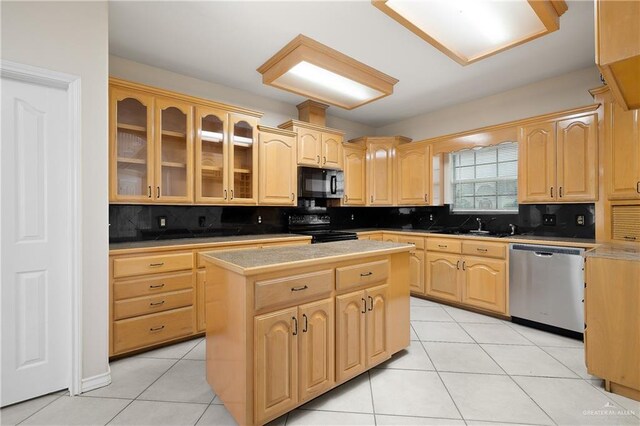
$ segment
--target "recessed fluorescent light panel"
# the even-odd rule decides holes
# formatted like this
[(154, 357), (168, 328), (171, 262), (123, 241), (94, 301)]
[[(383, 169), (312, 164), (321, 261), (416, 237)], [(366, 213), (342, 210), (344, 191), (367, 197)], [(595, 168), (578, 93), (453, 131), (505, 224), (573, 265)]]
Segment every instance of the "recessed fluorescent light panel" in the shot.
[(393, 88), (397, 80), (303, 35), (299, 35), (258, 69), (263, 76), (263, 83), (320, 101), (347, 109), (352, 109), (393, 93)]
[(461, 64), (466, 65), (559, 29), (559, 17), (568, 9), (564, 1), (536, 0), (529, 1), (521, 0), (502, 1), (498, 0), (434, 0), (430, 1), (408, 0), (373, 0), (373, 5)]

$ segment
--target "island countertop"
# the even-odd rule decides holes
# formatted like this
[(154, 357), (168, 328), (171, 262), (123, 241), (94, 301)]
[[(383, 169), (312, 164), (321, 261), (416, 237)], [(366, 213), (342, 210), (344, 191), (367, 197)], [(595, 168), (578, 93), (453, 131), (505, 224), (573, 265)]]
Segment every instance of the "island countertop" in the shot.
[(370, 257), (374, 255), (385, 255), (413, 250), (414, 246), (409, 244), (362, 240), (343, 241), (308, 245), (279, 247), (234, 251), (215, 251), (202, 253), (203, 258), (219, 266), (233, 271), (243, 275), (252, 275), (294, 267), (306, 266), (321, 263), (335, 262), (362, 257)]

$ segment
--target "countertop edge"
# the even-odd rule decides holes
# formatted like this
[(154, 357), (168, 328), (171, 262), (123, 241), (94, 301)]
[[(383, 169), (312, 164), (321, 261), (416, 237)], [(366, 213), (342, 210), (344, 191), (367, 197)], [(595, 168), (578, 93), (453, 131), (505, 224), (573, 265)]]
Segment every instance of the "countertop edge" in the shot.
[(232, 263), (211, 256), (206, 253), (202, 253), (202, 258), (205, 260), (223, 268), (244, 276), (252, 276), (267, 273), (276, 272), (287, 269), (296, 268), (301, 268), (316, 265), (321, 265), (326, 263), (337, 262), (368, 257), (389, 255), (413, 250), (412, 246), (407, 245), (406, 247), (398, 247), (375, 250), (330, 256), (305, 260), (274, 264), (256, 267), (244, 268)]

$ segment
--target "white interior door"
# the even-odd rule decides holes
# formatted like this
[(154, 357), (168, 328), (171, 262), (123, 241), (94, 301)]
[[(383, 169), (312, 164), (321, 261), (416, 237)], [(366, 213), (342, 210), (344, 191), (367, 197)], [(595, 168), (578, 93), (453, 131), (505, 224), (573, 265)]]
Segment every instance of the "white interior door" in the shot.
[(0, 257), (1, 279), (1, 388), (0, 401), (3, 406), (69, 387), (71, 374), (71, 236), (70, 211), (72, 166), (69, 121), (69, 98), (66, 90), (3, 77), (1, 90), (2, 140), (0, 153), (1, 179)]

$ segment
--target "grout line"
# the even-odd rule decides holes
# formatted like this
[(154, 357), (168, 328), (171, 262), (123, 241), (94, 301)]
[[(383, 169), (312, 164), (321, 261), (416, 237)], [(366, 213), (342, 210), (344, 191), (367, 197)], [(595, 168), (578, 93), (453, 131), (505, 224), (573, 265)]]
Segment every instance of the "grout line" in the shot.
[[(57, 398), (53, 398), (51, 401), (35, 411), (17, 423), (18, 425), (21, 424), (36, 414), (56, 401), (64, 396), (67, 396), (64, 394), (60, 394), (62, 395), (57, 396)], [(47, 395), (42, 395), (44, 396), (37, 397), (40, 398), (45, 396)], [(22, 401), (25, 402), (30, 401), (28, 400), (26, 401)], [(51, 394), (56, 393), (55, 391)], [(32, 398), (35, 399), (37, 398)]]
[(375, 405), (374, 396), (372, 388), (371, 375), (371, 370), (370, 368), (367, 372), (368, 380), (370, 391), (371, 400), (374, 419), (374, 425), (377, 426), (377, 423)]

